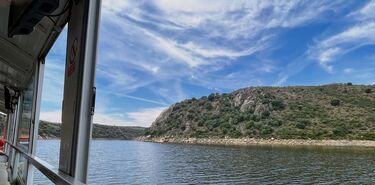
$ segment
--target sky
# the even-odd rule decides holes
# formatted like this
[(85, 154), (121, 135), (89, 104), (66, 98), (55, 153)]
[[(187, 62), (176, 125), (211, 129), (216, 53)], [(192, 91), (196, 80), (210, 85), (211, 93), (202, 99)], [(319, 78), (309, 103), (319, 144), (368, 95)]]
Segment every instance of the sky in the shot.
[[(375, 84), (375, 1), (340, 0), (332, 1), (294, 1), (205, 0), (102, 0), (102, 8), (98, 48), (96, 85), (97, 89), (96, 111), (93, 122), (110, 125), (137, 126), (149, 126), (159, 114), (169, 106), (177, 102), (188, 98), (205, 96), (211, 93), (223, 93), (250, 86), (270, 86), (315, 85), (351, 82), (355, 84)], [(41, 119), (61, 123), (61, 108), (63, 93), (64, 70), (67, 32), (63, 31), (47, 57), (42, 98)]]

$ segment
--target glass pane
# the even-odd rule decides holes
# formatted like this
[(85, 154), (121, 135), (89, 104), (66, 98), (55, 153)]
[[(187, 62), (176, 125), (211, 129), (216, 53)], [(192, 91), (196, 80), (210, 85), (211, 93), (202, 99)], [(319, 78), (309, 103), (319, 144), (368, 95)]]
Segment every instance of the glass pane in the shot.
[[(27, 153), (28, 153), (31, 144), (30, 142), (30, 138), (32, 118), (33, 107), (34, 89), (34, 77), (33, 77), (27, 89), (23, 92), (22, 103), (21, 111), (18, 129), (17, 146), (22, 150)], [(20, 156), (18, 162), (17, 169), (17, 173), (18, 181), (20, 181), (26, 183), (27, 180), (28, 162), (24, 157)]]
[(17, 146), (19, 147), (26, 152), (27, 152), (29, 148), (30, 134), (30, 130), (32, 118), (32, 114), (34, 87), (34, 78), (32, 78), (31, 82), (28, 87), (26, 91), (25, 90), (22, 99), (22, 109), (20, 117), (19, 127), (17, 141)]
[(17, 168), (17, 180), (22, 183), (19, 184), (26, 184), (27, 178), (28, 162), (22, 155), (18, 154), (19, 156)]

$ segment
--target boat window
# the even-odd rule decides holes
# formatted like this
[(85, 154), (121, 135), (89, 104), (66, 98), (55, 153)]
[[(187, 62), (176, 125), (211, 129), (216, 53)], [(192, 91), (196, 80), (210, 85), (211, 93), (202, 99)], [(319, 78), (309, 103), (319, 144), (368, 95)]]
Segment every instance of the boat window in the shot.
[[(35, 77), (32, 77), (27, 89), (24, 92), (22, 98), (22, 106), (19, 123), (20, 124), (18, 128), (17, 146), (22, 150), (28, 153), (31, 146), (30, 145), (30, 140), (32, 120), (34, 93), (35, 88), (34, 87), (35, 82), (34, 81)], [(27, 172), (28, 168), (27, 161), (23, 156), (19, 155), (17, 168), (18, 168), (17, 172), (18, 174), (17, 175), (20, 181), (22, 181), (26, 183), (27, 177)]]

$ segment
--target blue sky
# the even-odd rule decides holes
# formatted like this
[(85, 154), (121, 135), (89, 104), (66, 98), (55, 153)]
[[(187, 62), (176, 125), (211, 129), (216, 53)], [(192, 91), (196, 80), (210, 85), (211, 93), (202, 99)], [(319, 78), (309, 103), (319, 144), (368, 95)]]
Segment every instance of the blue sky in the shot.
[[(159, 113), (173, 103), (187, 98), (203, 96), (213, 92), (229, 92), (243, 87), (258, 86), (314, 85), (341, 82), (352, 82), (358, 84), (375, 84), (375, 1), (296, 1), (203, 0), (132, 0), (103, 0), (99, 45), (97, 73), (97, 104), (94, 122), (112, 125), (128, 125), (149, 126)], [(64, 31), (47, 57), (42, 104), (41, 119), (60, 122), (64, 72), (66, 31)]]

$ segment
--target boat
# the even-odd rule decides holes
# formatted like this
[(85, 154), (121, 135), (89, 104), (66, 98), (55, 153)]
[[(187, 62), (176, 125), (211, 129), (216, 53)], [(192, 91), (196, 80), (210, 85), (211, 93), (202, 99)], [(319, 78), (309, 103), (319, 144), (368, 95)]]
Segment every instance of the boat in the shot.
[[(1, 145), (0, 164), (0, 184), (15, 184), (28, 185), (33, 183), (33, 171), (38, 170), (54, 184), (87, 184), (88, 159), (90, 148), (92, 125), (92, 120), (95, 108), (95, 80), (96, 56), (101, 0), (1, 0), (0, 5), (0, 112), (6, 115), (6, 123)], [(44, 72), (45, 59), (58, 37), (67, 26), (67, 35), (66, 68), (64, 82), (64, 90), (61, 129), (61, 143), (58, 169), (56, 169), (35, 155), (38, 137), (39, 119)]]

